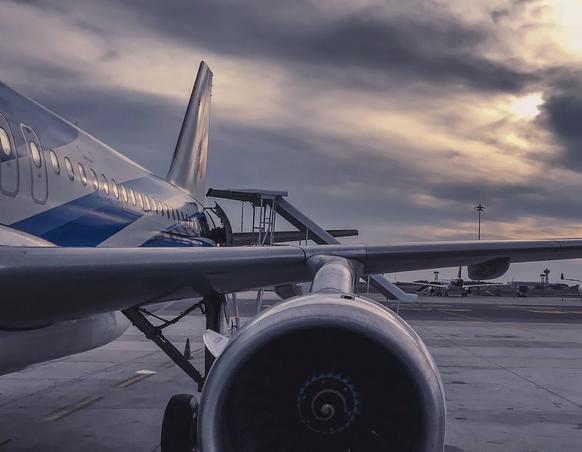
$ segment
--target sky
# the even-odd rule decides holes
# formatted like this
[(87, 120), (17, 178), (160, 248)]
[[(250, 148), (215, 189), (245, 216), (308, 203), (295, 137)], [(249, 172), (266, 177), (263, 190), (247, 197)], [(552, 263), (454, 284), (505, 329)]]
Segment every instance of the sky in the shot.
[[(485, 204), (481, 237), (485, 239), (520, 239), (582, 236), (582, 2), (575, 0), (298, 0), (290, 2), (219, 0), (146, 0), (124, 1), (0, 0), (0, 79), (78, 125), (153, 172), (163, 176), (167, 172), (199, 61), (204, 59), (214, 72), (213, 98), (208, 165), (208, 186), (216, 188), (262, 188), (288, 190), (289, 200), (326, 228), (359, 228), (358, 242), (390, 242), (476, 239), (477, 230), (476, 203)], [(555, 281), (561, 272), (582, 280), (582, 263), (576, 261), (514, 265), (504, 279), (538, 280), (540, 271), (549, 266)], [(433, 276), (428, 271), (388, 276), (401, 280)], [(225, 203), (237, 226), (240, 207)], [(440, 276), (455, 276), (455, 270), (442, 270)]]

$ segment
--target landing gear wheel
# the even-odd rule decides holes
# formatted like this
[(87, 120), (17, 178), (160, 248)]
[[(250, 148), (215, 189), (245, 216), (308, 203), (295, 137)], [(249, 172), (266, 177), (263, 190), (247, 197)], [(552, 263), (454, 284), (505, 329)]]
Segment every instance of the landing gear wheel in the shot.
[(166, 407), (162, 423), (161, 438), (161, 452), (198, 452), (197, 429), (198, 403), (196, 399), (193, 395), (183, 394), (178, 394), (171, 397)]

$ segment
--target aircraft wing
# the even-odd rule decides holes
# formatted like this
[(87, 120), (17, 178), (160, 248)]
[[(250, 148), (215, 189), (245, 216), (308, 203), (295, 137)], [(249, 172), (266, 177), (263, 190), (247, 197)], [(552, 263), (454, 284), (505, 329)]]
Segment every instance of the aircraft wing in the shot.
[(213, 292), (225, 293), (284, 283), (309, 281), (313, 278), (308, 264), (310, 257), (326, 255), (339, 256), (361, 262), (364, 274), (371, 274), (467, 265), (484, 264), (500, 258), (513, 262), (523, 262), (575, 258), (582, 257), (582, 240), (442, 242), (377, 245), (341, 245), (205, 248), (114, 248), (0, 247), (0, 327), (29, 327), (49, 324), (61, 320), (83, 317), (88, 315), (119, 310), (155, 301), (182, 288), (189, 288), (201, 295)]
[(466, 288), (487, 287), (491, 287), (502, 286), (508, 285), (504, 283), (493, 283), (489, 282), (491, 283), (470, 284), (463, 284), (463, 287)]
[(434, 287), (439, 288), (445, 288), (448, 286), (447, 285), (439, 283), (426, 283), (414, 282), (410, 282), (406, 284), (408, 284), (422, 286), (422, 288)]

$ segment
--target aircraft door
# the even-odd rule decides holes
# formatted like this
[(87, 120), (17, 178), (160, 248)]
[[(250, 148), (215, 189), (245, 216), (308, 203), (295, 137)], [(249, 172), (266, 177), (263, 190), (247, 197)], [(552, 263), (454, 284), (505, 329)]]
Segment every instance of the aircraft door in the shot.
[(21, 124), (21, 128), (25, 143), (25, 147), (27, 150), (30, 158), (31, 180), (31, 191), (33, 200), (41, 204), (47, 203), (48, 195), (48, 188), (47, 171), (45, 158), (39, 138), (33, 130), (28, 126)]
[(18, 192), (19, 182), (19, 163), (17, 149), (8, 122), (5, 117), (0, 114), (0, 142), (0, 189), (5, 195), (14, 196)]

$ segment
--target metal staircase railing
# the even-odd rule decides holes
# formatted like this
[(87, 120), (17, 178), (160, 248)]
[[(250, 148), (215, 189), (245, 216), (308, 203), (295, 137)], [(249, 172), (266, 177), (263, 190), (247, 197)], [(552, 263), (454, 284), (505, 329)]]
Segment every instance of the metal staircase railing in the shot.
[[(278, 214), (297, 229), (305, 234), (305, 238), (312, 240), (317, 244), (340, 244), (340, 242), (328, 232), (300, 211), (286, 199), (288, 193), (284, 191), (263, 190), (255, 189), (228, 189), (224, 190), (210, 189), (206, 196), (250, 203), (253, 207), (253, 232), (258, 232), (258, 245), (272, 245), (274, 241), (276, 213)], [(387, 279), (382, 275), (370, 275), (370, 284), (383, 295), (390, 299), (395, 299), (401, 301), (413, 301), (417, 300), (417, 295), (406, 293)], [(255, 212), (259, 208), (258, 225), (256, 221), (257, 216)]]

